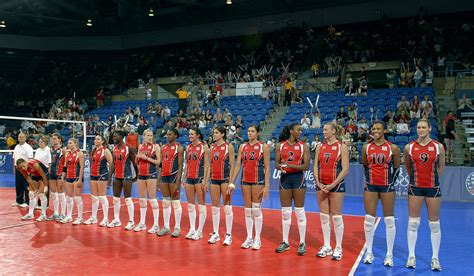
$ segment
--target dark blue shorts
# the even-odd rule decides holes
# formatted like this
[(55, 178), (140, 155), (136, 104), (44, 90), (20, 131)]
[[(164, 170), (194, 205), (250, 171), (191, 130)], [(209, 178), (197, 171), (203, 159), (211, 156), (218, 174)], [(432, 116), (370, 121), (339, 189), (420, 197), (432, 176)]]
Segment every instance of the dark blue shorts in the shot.
[(306, 185), (303, 172), (299, 172), (295, 173), (286, 174), (284, 173), (281, 174), (280, 183), (280, 189), (306, 189)]
[(199, 178), (187, 178), (186, 180), (186, 184), (192, 185), (201, 184), (202, 184), (203, 180), (203, 178), (201, 177)]
[(265, 183), (263, 182), (252, 183), (250, 182), (241, 182), (241, 185), (247, 185), (249, 186), (258, 185), (256, 186), (261, 185), (265, 185)]
[(216, 185), (220, 185), (226, 183), (230, 182), (229, 181), (229, 179), (221, 180), (217, 180), (211, 179), (211, 184)]
[(92, 176), (91, 175), (90, 180), (95, 181), (107, 181), (111, 178), (109, 178), (109, 174), (108, 173), (103, 175), (97, 176)]
[(434, 198), (441, 197), (441, 192), (440, 187), (432, 188), (420, 188), (412, 186), (409, 186), (408, 191), (408, 195), (411, 196), (416, 196)]
[(391, 184), (389, 185), (373, 185), (366, 183), (365, 188), (364, 186), (364, 191), (371, 192), (386, 193), (391, 192), (395, 192), (395, 186)]
[(127, 176), (123, 178), (115, 178), (115, 180), (120, 181), (129, 180), (133, 180), (133, 177), (131, 176)]
[[(345, 183), (344, 181), (340, 183), (335, 187), (328, 192), (337, 193), (344, 193), (346, 191), (345, 187)], [(316, 186), (316, 190), (319, 191), (321, 190)], [(329, 185), (330, 184), (326, 184), (322, 183), (325, 185)]]
[(167, 176), (162, 176), (161, 181), (162, 183), (166, 183), (171, 184), (175, 183), (177, 177), (177, 173)]
[(60, 179), (60, 175), (53, 173), (54, 174), (50, 174), (49, 179), (52, 180), (59, 180)]
[(154, 173), (153, 173), (149, 175), (144, 176), (140, 175), (138, 177), (139, 180), (146, 180), (153, 179), (157, 179), (158, 173), (156, 172)]
[(41, 181), (42, 179), (42, 177), (40, 176), (31, 176), (31, 179), (34, 181)]
[[(69, 183), (77, 182), (79, 179), (79, 177), (75, 177), (77, 178), (66, 178), (66, 182)], [(84, 179), (82, 179), (82, 182), (84, 182)]]

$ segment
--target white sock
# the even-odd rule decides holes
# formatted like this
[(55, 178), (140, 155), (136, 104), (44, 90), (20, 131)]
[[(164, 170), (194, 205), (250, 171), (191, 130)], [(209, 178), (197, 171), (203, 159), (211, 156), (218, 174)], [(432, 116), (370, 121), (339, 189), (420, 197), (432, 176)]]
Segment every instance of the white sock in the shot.
[(253, 226), (254, 222), (252, 216), (252, 208), (244, 208), (245, 216), (245, 221), (247, 234), (247, 238), (248, 238), (252, 239), (253, 235)]
[(162, 204), (163, 212), (164, 224), (164, 228), (170, 229), (170, 223), (171, 207), (171, 202), (170, 198), (163, 198)]
[(38, 196), (38, 197), (41, 201), (41, 205), (42, 215), (46, 215), (47, 206), (48, 202), (46, 195), (44, 193), (40, 193)]
[(386, 227), (386, 237), (387, 251), (387, 255), (393, 255), (393, 249), (396, 232), (395, 220), (393, 216), (388, 216), (390, 217), (385, 217), (384, 220)]
[(190, 229), (191, 231), (195, 231), (196, 217), (196, 208), (194, 204), (190, 203), (188, 203), (187, 208), (188, 208), (188, 212), (190, 225)]
[(61, 215), (64, 216), (66, 215), (66, 210), (67, 202), (66, 198), (65, 193), (59, 193), (59, 199), (61, 210)]
[(217, 234), (219, 233), (220, 215), (220, 207), (212, 206), (212, 216), (213, 228), (213, 232)]
[(252, 216), (254, 220), (255, 230), (255, 240), (260, 240), (260, 236), (262, 231), (263, 223), (263, 214), (261, 208), (261, 204), (259, 203), (252, 203)]
[(57, 192), (51, 192), (52, 201), (53, 205), (53, 213), (55, 216), (59, 215), (59, 196)]
[(323, 236), (324, 244), (325, 247), (330, 248), (331, 248), (330, 242), (331, 234), (330, 216), (328, 214), (320, 213), (320, 218)]
[(113, 197), (114, 213), (114, 220), (119, 221), (120, 221), (120, 207), (121, 209), (120, 202), (120, 197)]
[(289, 237), (289, 232), (291, 224), (292, 211), (292, 207), (282, 207), (282, 223), (283, 241), (288, 244), (289, 244), (288, 235)]
[(99, 197), (94, 195), (91, 195), (92, 207), (91, 217), (96, 218), (97, 218), (97, 216), (99, 205)]
[(431, 232), (432, 255), (432, 258), (437, 258), (438, 260), (439, 248), (440, 248), (441, 236), (440, 221), (438, 220), (436, 221), (429, 221), (429, 225)]
[(129, 217), (129, 221), (134, 221), (134, 204), (132, 198), (126, 198), (125, 201), (127, 206)]
[(99, 199), (101, 203), (102, 207), (103, 215), (103, 219), (107, 221), (108, 221), (108, 217), (109, 203), (107, 197), (108, 196), (99, 196)]
[(139, 198), (140, 212), (140, 224), (143, 224), (143, 226), (146, 222), (147, 204), (146, 198)]
[(198, 205), (199, 211), (199, 221), (198, 232), (199, 230), (202, 234), (203, 229), (207, 216), (207, 210), (206, 205), (200, 205), (200, 204)]
[(151, 205), (153, 214), (154, 222), (153, 226), (159, 226), (159, 207), (157, 199), (156, 198), (154, 199), (149, 199), (150, 205)]
[(365, 215), (364, 223), (364, 227), (366, 243), (366, 252), (368, 253), (372, 253), (372, 251), (374, 235), (375, 222), (376, 218), (375, 217), (368, 214)]
[(408, 240), (409, 256), (410, 257), (414, 257), (415, 255), (415, 247), (417, 239), (418, 229), (420, 222), (420, 217), (409, 217), (408, 231), (407, 236)]
[(297, 218), (297, 222), (299, 233), (300, 239), (300, 243), (305, 243), (306, 227), (306, 218), (305, 211), (303, 207), (298, 207), (296, 208), (295, 209), (296, 216)]
[(83, 201), (81, 196), (75, 196), (74, 199), (76, 203), (78, 211), (78, 218), (82, 219), (83, 217)]
[(68, 197), (66, 197), (67, 203), (67, 218), (72, 218), (72, 215), (74, 203), (73, 197), (66, 196)]
[(29, 205), (28, 214), (32, 216), (33, 214), (34, 216), (34, 211), (37, 203), (37, 199), (34, 192), (30, 191), (29, 192)]
[(182, 208), (180, 200), (172, 200), (172, 205), (174, 210), (175, 222), (175, 229), (180, 229), (180, 225), (182, 214)]
[(232, 205), (225, 205), (224, 208), (225, 213), (226, 217), (226, 234), (230, 234), (232, 233), (233, 219), (233, 214)]
[(343, 219), (342, 215), (336, 215), (332, 217), (333, 219), (335, 236), (336, 238), (336, 247), (338, 247), (342, 249), (342, 245), (344, 230), (344, 226)]

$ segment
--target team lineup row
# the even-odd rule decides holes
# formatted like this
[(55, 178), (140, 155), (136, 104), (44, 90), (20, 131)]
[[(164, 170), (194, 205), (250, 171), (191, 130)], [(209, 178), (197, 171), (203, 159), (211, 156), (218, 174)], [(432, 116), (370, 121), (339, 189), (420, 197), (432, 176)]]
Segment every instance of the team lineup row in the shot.
[[(199, 129), (192, 129), (189, 133), (190, 144), (185, 148), (176, 141), (179, 136), (178, 130), (172, 129), (167, 132), (167, 143), (161, 147), (154, 143), (152, 131), (144, 131), (144, 142), (139, 148), (137, 153), (123, 143), (123, 133), (116, 132), (113, 137), (115, 145), (111, 151), (104, 145), (104, 137), (96, 136), (94, 141), (95, 147), (90, 156), (91, 166), (91, 181), (92, 213), (90, 218), (84, 221), (82, 216), (83, 210), (82, 194), (85, 158), (74, 138), (67, 142), (67, 148), (62, 146), (62, 137), (56, 134), (52, 137), (51, 160), (49, 168), (37, 160), (17, 160), (15, 165), (28, 182), (30, 198), (29, 211), (22, 219), (27, 220), (34, 218), (33, 213), (38, 197), (42, 203), (42, 213), (36, 221), (53, 220), (63, 223), (72, 222), (72, 212), (75, 201), (79, 213), (73, 225), (97, 223), (98, 204), (102, 204), (103, 218), (99, 225), (103, 227), (120, 227), (120, 198), (123, 191), (130, 219), (124, 229), (138, 232), (146, 230), (147, 199), (151, 206), (153, 215), (153, 225), (147, 233), (163, 236), (170, 234), (177, 239), (181, 233), (181, 216), (180, 187), (184, 188), (186, 193), (190, 228), (185, 238), (195, 240), (202, 239), (204, 224), (207, 218), (205, 197), (209, 189), (211, 195), (213, 232), (207, 242), (214, 244), (220, 241), (219, 228), (221, 199), (224, 207), (226, 230), (223, 245), (231, 245), (233, 220), (232, 203), (232, 194), (235, 188), (234, 182), (242, 171), (241, 188), (243, 196), (247, 237), (241, 248), (259, 250), (262, 245), (260, 237), (263, 224), (261, 205), (262, 199), (268, 195), (270, 180), (270, 151), (268, 146), (258, 140), (260, 128), (252, 124), (248, 129), (248, 141), (240, 146), (236, 159), (233, 145), (225, 142), (226, 130), (220, 126), (213, 130), (214, 143), (209, 147), (204, 143)], [(431, 127), (429, 121), (419, 120), (417, 127), (418, 138), (407, 145), (404, 150), (404, 162), (410, 177), (408, 242), (409, 254), (406, 268), (416, 268), (415, 247), (420, 219), (421, 205), (426, 201), (433, 251), (431, 269), (441, 271), (438, 255), (441, 236), (439, 219), (440, 197), (439, 178), (444, 168), (444, 147), (430, 138)], [(342, 209), (345, 192), (344, 179), (349, 169), (348, 148), (338, 140), (340, 127), (333, 123), (328, 123), (323, 128), (324, 142), (317, 146), (313, 168), (316, 186), (324, 244), (317, 253), (318, 257), (332, 256), (332, 260), (341, 260), (344, 228)], [(384, 124), (375, 123), (371, 130), (372, 140), (364, 145), (362, 152), (366, 181), (364, 196), (366, 251), (364, 263), (370, 264), (374, 262), (372, 247), (378, 201), (379, 197), (382, 203), (386, 228), (387, 252), (384, 262), (384, 266), (393, 266), (393, 247), (395, 236), (394, 206), (395, 196), (394, 184), (400, 164), (400, 149), (384, 139)], [(284, 128), (280, 136), (275, 155), (275, 167), (282, 172), (280, 183), (280, 200), (282, 208), (282, 241), (275, 251), (280, 254), (290, 249), (288, 238), (294, 204), (300, 239), (297, 255), (306, 255), (306, 217), (304, 207), (306, 188), (303, 173), (310, 167), (310, 152), (308, 146), (299, 140), (303, 131), (299, 124), (293, 124)], [(138, 184), (140, 215), (139, 223), (135, 225), (134, 206), (131, 196), (132, 184), (136, 180)], [(109, 222), (108, 213), (107, 186), (113, 179), (113, 192), (114, 218)], [(159, 228), (159, 205), (156, 198), (157, 186), (163, 195), (162, 208), (164, 226)], [(46, 218), (47, 199), (44, 188), (48, 186), (55, 212)], [(333, 250), (330, 243), (331, 229), (331, 216), (337, 244)], [(170, 226), (171, 207), (174, 211), (175, 223), (173, 233)], [(196, 229), (196, 215), (199, 214), (199, 223)], [(133, 177), (132, 166), (138, 176)]]

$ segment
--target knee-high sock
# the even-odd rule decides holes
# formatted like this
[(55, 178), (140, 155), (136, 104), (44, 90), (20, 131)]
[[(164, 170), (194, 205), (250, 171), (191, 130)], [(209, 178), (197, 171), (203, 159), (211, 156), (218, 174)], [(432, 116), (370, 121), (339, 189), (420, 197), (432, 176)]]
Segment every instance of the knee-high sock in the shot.
[(336, 247), (338, 247), (342, 249), (342, 245), (344, 230), (344, 226), (343, 219), (342, 215), (337, 215), (333, 216), (334, 229), (336, 238)]
[(30, 191), (28, 192), (29, 198), (29, 205), (28, 214), (30, 215), (34, 215), (34, 211), (37, 203), (37, 199), (34, 192)]
[(153, 214), (154, 222), (153, 226), (159, 226), (159, 205), (157, 200), (156, 198), (154, 199), (149, 199), (150, 205), (151, 205)]
[(140, 212), (140, 224), (145, 224), (146, 222), (146, 221), (147, 203), (146, 198), (139, 198)]
[(375, 217), (368, 214), (365, 215), (364, 223), (364, 227), (366, 243), (366, 252), (368, 253), (372, 253), (372, 251), (374, 235), (375, 222), (376, 218)]
[(83, 217), (83, 201), (81, 196), (75, 196), (74, 199), (76, 203), (78, 211), (78, 218), (82, 219)]
[(189, 218), (190, 228), (191, 231), (195, 231), (196, 217), (196, 209), (195, 204), (189, 203), (188, 202), (188, 206), (187, 204)]
[(61, 210), (61, 215), (65, 216), (66, 214), (66, 210), (67, 202), (66, 198), (65, 193), (58, 193), (59, 197), (60, 206)]
[(108, 221), (108, 217), (109, 203), (107, 197), (108, 196), (99, 196), (99, 201), (101, 202), (103, 214), (103, 219), (107, 221)]
[(245, 221), (247, 234), (247, 238), (250, 238), (250, 240), (253, 236), (253, 225), (254, 223), (252, 215), (252, 208), (246, 208), (244, 209), (245, 217)]
[(387, 251), (387, 255), (393, 255), (393, 249), (396, 232), (395, 220), (393, 216), (387, 216), (389, 217), (385, 217), (384, 220), (386, 227), (386, 237)]
[(330, 217), (329, 215), (324, 213), (320, 213), (320, 218), (323, 236), (324, 244), (324, 246), (329, 248), (331, 247), (330, 242), (331, 234)]
[(120, 202), (120, 197), (113, 197), (114, 213), (114, 220), (119, 221), (120, 221), (120, 207), (121, 209)]
[(225, 205), (224, 208), (225, 213), (226, 217), (226, 234), (230, 234), (232, 233), (233, 219), (233, 213), (232, 206), (230, 205)]
[(212, 216), (213, 228), (213, 232), (217, 234), (219, 233), (220, 215), (220, 207), (214, 206), (212, 206)]
[(164, 197), (162, 203), (163, 212), (164, 224), (164, 228), (170, 229), (170, 223), (171, 207), (171, 201), (169, 197)]
[(306, 227), (306, 218), (305, 211), (303, 207), (298, 207), (296, 208), (295, 209), (296, 216), (297, 218), (297, 222), (299, 233), (300, 239), (300, 243), (305, 243)]
[(440, 221), (438, 220), (436, 221), (431, 221), (430, 220), (429, 225), (431, 231), (431, 235), (432, 253), (432, 258), (438, 258), (439, 248), (440, 248), (441, 236)]
[(92, 207), (91, 217), (96, 218), (97, 218), (97, 216), (99, 205), (99, 197), (94, 195), (91, 195)]
[(255, 230), (255, 240), (260, 240), (260, 236), (262, 231), (263, 221), (263, 215), (261, 209), (261, 204), (259, 203), (252, 203), (252, 216), (254, 220)]
[(203, 229), (207, 216), (207, 212), (206, 205), (202, 205), (200, 204), (198, 205), (199, 211), (199, 221), (198, 232), (199, 230), (202, 234)]
[(132, 198), (126, 198), (125, 201), (127, 206), (129, 217), (129, 221), (134, 221), (134, 204)]
[(414, 257), (415, 255), (415, 247), (417, 239), (418, 229), (420, 222), (420, 217), (409, 217), (408, 232), (407, 236), (408, 240), (409, 256), (410, 257)]
[(282, 207), (282, 225), (283, 241), (288, 244), (289, 244), (288, 235), (289, 237), (289, 232), (291, 224), (292, 208), (293, 207)]
[(46, 195), (44, 193), (40, 193), (38, 196), (38, 197), (41, 201), (42, 204), (41, 205), (42, 215), (46, 215), (47, 206), (48, 201)]
[(175, 220), (175, 229), (180, 229), (181, 218), (182, 216), (182, 208), (180, 200), (172, 200), (172, 204), (174, 212)]
[(53, 214), (57, 216), (58, 214), (59, 216), (59, 196), (57, 192), (51, 192), (52, 201), (53, 205)]
[(73, 197), (66, 196), (68, 197), (66, 197), (67, 201), (67, 218), (71, 219), (72, 217), (72, 215), (74, 203)]

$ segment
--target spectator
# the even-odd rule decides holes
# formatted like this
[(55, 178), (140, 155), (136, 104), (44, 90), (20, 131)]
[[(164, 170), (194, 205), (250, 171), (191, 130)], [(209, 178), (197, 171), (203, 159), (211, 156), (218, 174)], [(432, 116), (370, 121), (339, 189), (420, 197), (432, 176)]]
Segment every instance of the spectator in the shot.
[(149, 115), (154, 114), (155, 112), (154, 108), (152, 104), (153, 103), (149, 103), (148, 105), (146, 114)]
[(18, 143), (14, 149), (13, 158), (15, 169), (15, 175), (16, 197), (16, 201), (12, 206), (19, 206), (24, 208), (28, 207), (29, 200), (28, 189), (28, 184), (25, 179), (17, 168), (16, 165), (17, 160), (21, 159), (26, 160), (33, 158), (33, 149), (30, 145), (26, 143), (26, 137), (25, 133), (20, 133), (18, 136)]
[[(143, 135), (144, 131), (148, 128), (148, 125), (144, 117), (142, 116), (141, 116), (138, 121), (137, 131), (139, 136), (139, 144), (142, 144), (143, 142)], [(112, 136), (114, 135), (109, 135)]]
[(49, 137), (45, 135), (40, 138), (39, 144), (39, 148), (36, 151), (34, 155), (34, 159), (39, 161), (48, 169), (50, 165), (52, 160), (51, 159), (51, 152), (49, 146), (48, 148), (49, 142)]
[(202, 114), (199, 118), (198, 122), (198, 126), (201, 130), (202, 129), (206, 128), (206, 124), (207, 126), (205, 118)]
[(178, 97), (178, 109), (183, 111), (186, 115), (187, 111), (187, 100), (189, 96), (188, 91), (187, 91), (182, 87), (180, 87), (176, 92), (176, 93)]
[(355, 163), (359, 162), (359, 153), (356, 146), (354, 145), (352, 145), (350, 152), (350, 162), (354, 162)]
[(470, 98), (468, 98), (467, 94), (463, 94), (462, 98), (458, 101), (457, 117), (460, 118), (462, 117), (462, 112), (471, 112), (474, 110), (472, 104), (472, 102)]
[(385, 133), (390, 136), (396, 134), (397, 126), (393, 118), (390, 118), (388, 122), (387, 123), (386, 130), (385, 128)]
[(351, 146), (353, 141), (352, 138), (351, 133), (347, 131), (346, 130), (341, 138), (341, 140), (346, 146), (350, 147)]
[(401, 111), (399, 115), (397, 116), (395, 121), (398, 122), (403, 121), (407, 122), (410, 121), (410, 116), (405, 111), (405, 109), (401, 109)]
[(357, 107), (353, 104), (351, 104), (348, 108), (348, 115), (349, 119), (351, 119), (355, 121), (357, 121), (358, 117), (357, 111)]
[(393, 119), (394, 117), (394, 116), (391, 110), (389, 110), (385, 113), (387, 114), (383, 117), (382, 121), (386, 124), (391, 120), (389, 119)]
[(429, 88), (430, 87), (433, 85), (433, 78), (434, 76), (431, 66), (428, 66), (428, 68), (426, 74), (426, 84)]
[(226, 120), (228, 119), (226, 118), (228, 118), (232, 119), (233, 115), (232, 114), (227, 107), (226, 109), (225, 107), (225, 110), (223, 114), (223, 119)]
[(276, 138), (274, 137), (272, 137), (272, 139), (267, 141), (267, 145), (271, 148), (270, 149), (271, 152), (275, 150), (276, 142)]
[(357, 129), (357, 126), (355, 125), (353, 120), (351, 119), (350, 118), (348, 124), (345, 129), (346, 131), (347, 132), (351, 134), (355, 133)]
[(355, 90), (354, 88), (353, 81), (350, 74), (348, 74), (345, 81), (344, 90), (345, 95), (348, 96), (355, 94)]
[(315, 135), (313, 141), (311, 143), (310, 151), (314, 154), (316, 150), (318, 145), (321, 144), (320, 137), (319, 135)]
[(127, 136), (126, 141), (126, 145), (128, 146), (135, 151), (136, 154), (139, 144), (138, 139), (138, 135), (133, 128), (132, 128)]
[(289, 106), (291, 105), (291, 101), (292, 95), (293, 85), (290, 78), (287, 78), (285, 81), (285, 97), (284, 106)]
[(409, 114), (410, 108), (410, 103), (407, 101), (406, 96), (402, 96), (401, 101), (400, 100), (397, 104), (397, 115), (404, 109), (406, 114)]
[(211, 113), (209, 109), (207, 109), (205, 113), (204, 119), (205, 119), (207, 125), (210, 125), (213, 119), (213, 115)]
[(423, 78), (423, 74), (421, 70), (418, 66), (416, 66), (416, 70), (414, 74), (413, 78), (415, 82), (415, 87), (421, 87), (421, 85)]
[(397, 134), (401, 135), (405, 134), (409, 134), (409, 129), (408, 125), (405, 120), (401, 119), (397, 124), (396, 126), (396, 130)]
[(369, 127), (365, 117), (362, 117), (360, 121), (358, 122), (357, 127), (360, 129), (364, 129), (362, 130), (367, 131)]
[(433, 104), (431, 100), (430, 100), (428, 95), (426, 95), (425, 94), (424, 99), (421, 103), (421, 106), (423, 110), (423, 114), (424, 113), (429, 117), (434, 117), (433, 106)]
[(237, 127), (235, 128), (239, 128), (242, 129), (244, 125), (244, 122), (242, 120), (241, 115), (237, 115), (236, 122), (235, 120), (234, 125)]
[(294, 95), (294, 102), (297, 103), (302, 103), (303, 101), (300, 95), (300, 92), (297, 90), (292, 89), (294, 90), (293, 97)]
[(103, 106), (104, 105), (104, 101), (105, 97), (104, 92), (102, 88), (101, 88), (97, 90), (96, 95), (96, 104), (98, 108), (99, 106), (99, 108)]
[(311, 69), (313, 76), (313, 78), (318, 78), (320, 73), (320, 66), (316, 61), (312, 63)]
[(10, 148), (10, 150), (14, 149), (15, 145), (16, 145), (16, 141), (15, 140), (9, 132), (6, 136), (6, 143), (9, 150)]
[(455, 123), (456, 118), (453, 113), (450, 109), (447, 114), (443, 121), (443, 126), (445, 130), (445, 139), (444, 139), (446, 146), (446, 162), (448, 163), (452, 163), (454, 154), (453, 148), (454, 142), (456, 138)]
[(344, 107), (341, 106), (339, 111), (336, 115), (336, 120), (340, 122), (342, 122), (343, 125), (348, 118), (349, 118), (347, 113), (345, 112)]
[(353, 143), (364, 143), (366, 142), (367, 136), (366, 132), (363, 128), (359, 127), (357, 132), (352, 135), (352, 139)]
[(417, 109), (415, 105), (414, 107), (413, 104), (410, 111), (410, 119), (419, 119), (421, 114), (420, 109)]
[(307, 114), (304, 114), (302, 120), (301, 118), (300, 123), (303, 129), (308, 129), (311, 123), (309, 117), (308, 119)]
[(169, 105), (165, 105), (165, 106), (162, 111), (162, 115), (161, 117), (166, 121), (170, 118), (171, 114), (171, 111), (169, 107), (167, 106)]
[(318, 107), (317, 110), (313, 115), (312, 118), (311, 128), (321, 128), (321, 115)]

